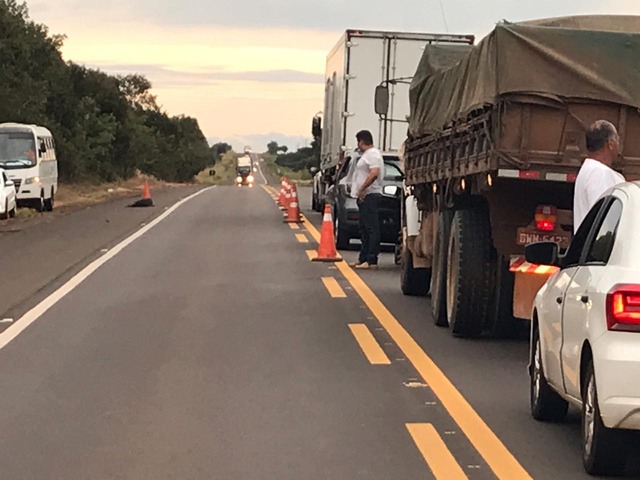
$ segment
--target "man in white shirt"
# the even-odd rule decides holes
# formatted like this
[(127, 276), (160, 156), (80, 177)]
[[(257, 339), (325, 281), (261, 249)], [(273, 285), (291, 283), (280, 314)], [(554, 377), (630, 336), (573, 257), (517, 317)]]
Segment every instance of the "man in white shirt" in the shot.
[(353, 158), (357, 162), (353, 171), (353, 183), (351, 189), (351, 196), (357, 198), (359, 209), (359, 220), (362, 245), (358, 262), (353, 265), (356, 269), (377, 269), (380, 249), (380, 231), (379, 214), (380, 202), (383, 190), (383, 182), (384, 162), (380, 151), (373, 146), (373, 138), (371, 132), (364, 130), (357, 133), (358, 148), (361, 153), (360, 158)]
[(586, 142), (589, 156), (584, 162), (576, 178), (574, 198), (574, 234), (588, 213), (602, 194), (610, 188), (625, 182), (625, 178), (610, 167), (618, 157), (620, 148), (618, 132), (613, 124), (604, 120), (599, 120), (592, 125), (586, 133)]

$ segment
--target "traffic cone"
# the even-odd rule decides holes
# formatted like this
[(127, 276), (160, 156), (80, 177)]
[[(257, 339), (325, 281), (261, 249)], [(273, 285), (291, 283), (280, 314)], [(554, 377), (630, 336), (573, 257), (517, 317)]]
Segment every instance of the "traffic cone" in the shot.
[(338, 255), (335, 245), (334, 236), (333, 222), (331, 210), (331, 205), (325, 205), (325, 209), (321, 231), (321, 237), (316, 257), (312, 259), (312, 261), (323, 262), (336, 262), (344, 260)]
[(285, 191), (284, 202), (281, 208), (285, 213), (284, 214), (285, 218), (288, 214), (288, 210), (291, 202), (292, 196), (292, 186), (291, 184), (287, 182), (285, 186)]
[(129, 206), (133, 207), (153, 207), (154, 205), (153, 201), (151, 197), (148, 182), (146, 179), (143, 189), (143, 194), (142, 199), (138, 200), (133, 204)]
[(281, 210), (286, 210), (286, 196), (287, 192), (288, 180), (286, 177), (283, 177), (281, 183), (281, 187), (280, 196), (278, 202), (278, 204)]
[(292, 185), (290, 202), (288, 206), (287, 213), (284, 223), (302, 223), (301, 216), (298, 201), (296, 184)]

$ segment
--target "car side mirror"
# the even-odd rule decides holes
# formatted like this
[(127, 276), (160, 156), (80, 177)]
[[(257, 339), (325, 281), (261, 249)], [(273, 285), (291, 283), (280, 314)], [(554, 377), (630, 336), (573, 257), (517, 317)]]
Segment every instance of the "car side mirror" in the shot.
[(555, 266), (559, 266), (559, 248), (556, 242), (537, 242), (529, 245), (525, 247), (525, 258), (527, 262), (539, 265)]
[(14, 187), (15, 185), (13, 181), (14, 180), (8, 180), (5, 182), (5, 186), (10, 187)]
[(375, 90), (375, 113), (381, 116), (387, 115), (389, 108), (389, 90), (388, 86), (382, 85), (378, 85)]
[(41, 141), (40, 144), (39, 150), (41, 154), (42, 154), (46, 153), (47, 149), (46, 145), (44, 141)]
[(398, 194), (400, 190), (400, 188), (396, 186), (392, 185), (388, 185), (383, 187), (383, 192), (384, 194), (394, 196)]
[(318, 168), (314, 167), (311, 167), (309, 170), (311, 174), (314, 174), (318, 172)]
[(316, 138), (320, 138), (322, 134), (322, 121), (321, 117), (315, 117), (313, 118), (312, 123), (312, 135)]

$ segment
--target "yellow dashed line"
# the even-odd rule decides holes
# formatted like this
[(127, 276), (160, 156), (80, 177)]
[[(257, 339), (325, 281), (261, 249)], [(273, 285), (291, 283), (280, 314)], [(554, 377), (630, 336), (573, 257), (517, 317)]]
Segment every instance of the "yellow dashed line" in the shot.
[(432, 424), (407, 424), (406, 426), (413, 439), (428, 465), (437, 480), (465, 480), (468, 478), (435, 429)]
[(304, 244), (309, 243), (309, 241), (305, 234), (301, 233), (302, 234), (296, 234), (296, 237), (299, 242)]
[(289, 223), (290, 228), (293, 230), (300, 230), (300, 229), (299, 225), (291, 223), (290, 225)]
[(367, 358), (372, 365), (389, 365), (391, 362), (372, 334), (365, 324), (350, 324), (349, 327), (360, 347)]
[(336, 298), (346, 298), (346, 294), (337, 281), (334, 277), (323, 277), (322, 280), (331, 297)]

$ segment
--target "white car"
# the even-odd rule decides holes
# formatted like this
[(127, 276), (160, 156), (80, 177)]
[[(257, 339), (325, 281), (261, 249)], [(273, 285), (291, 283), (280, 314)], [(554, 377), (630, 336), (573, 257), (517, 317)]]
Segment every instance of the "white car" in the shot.
[(599, 200), (582, 223), (565, 254), (559, 256), (557, 244), (541, 243), (527, 246), (526, 255), (528, 262), (559, 267), (537, 295), (534, 305), (531, 330), (530, 385), (531, 412), (535, 419), (545, 421), (560, 420), (565, 416), (569, 402), (582, 410), (582, 446), (584, 467), (591, 475), (623, 473), (625, 467), (632, 430), (640, 430), (640, 249), (637, 244), (640, 208), (640, 183), (626, 183), (612, 189)]
[(15, 218), (17, 208), (16, 201), (16, 190), (13, 181), (7, 178), (5, 170), (0, 168), (0, 219)]

